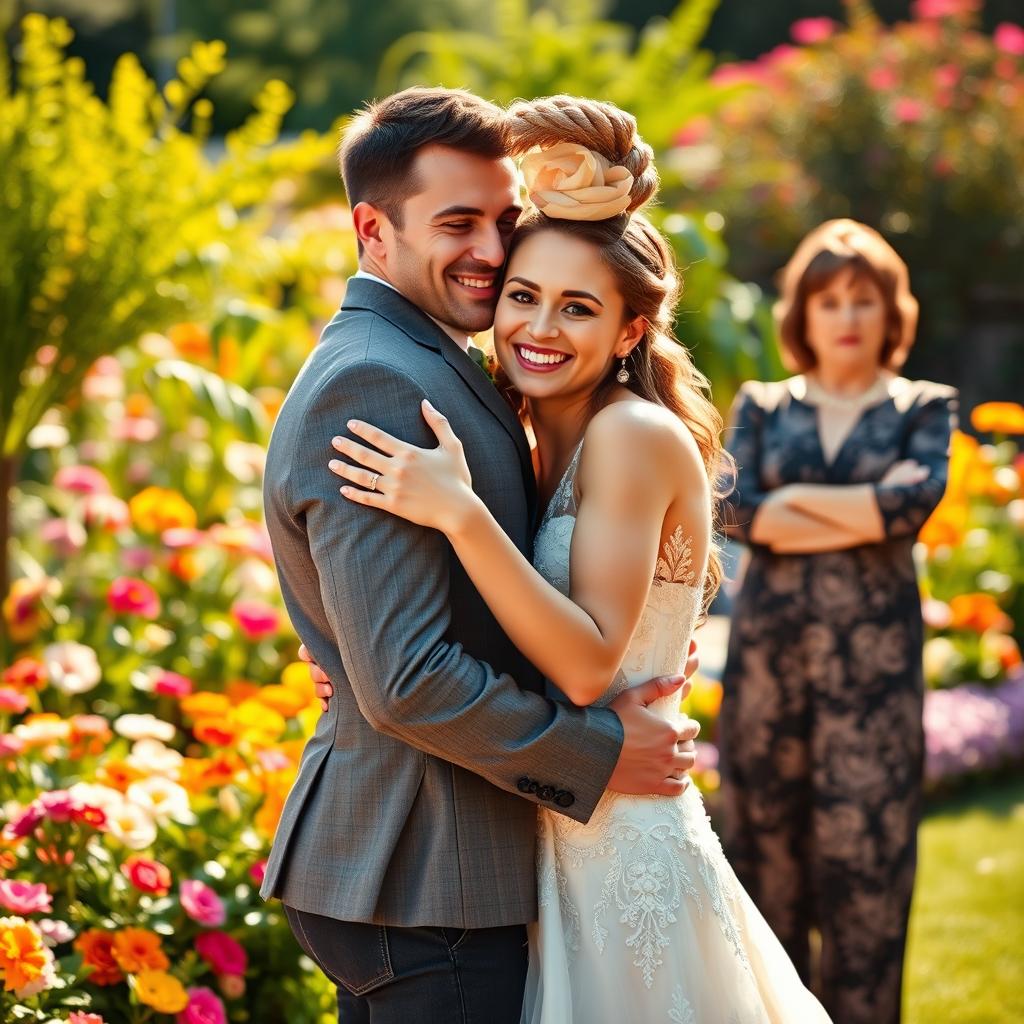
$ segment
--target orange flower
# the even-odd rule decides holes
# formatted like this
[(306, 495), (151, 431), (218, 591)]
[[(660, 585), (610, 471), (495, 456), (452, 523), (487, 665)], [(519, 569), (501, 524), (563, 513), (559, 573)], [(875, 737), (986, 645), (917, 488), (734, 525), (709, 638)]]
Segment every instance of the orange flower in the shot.
[(125, 979), (115, 956), (114, 935), (98, 929), (90, 929), (79, 936), (73, 943), (74, 948), (82, 954), (83, 964), (92, 969), (88, 977), (90, 982), (100, 986), (116, 985)]
[(105, 762), (96, 770), (97, 782), (124, 793), (132, 783), (146, 777), (146, 773), (123, 761), (111, 759)]
[(942, 546), (955, 547), (960, 543), (966, 531), (969, 515), (967, 506), (961, 502), (943, 499), (935, 509), (918, 534), (918, 540), (933, 551)]
[(193, 734), (198, 741), (213, 746), (229, 746), (237, 739), (238, 730), (227, 718), (200, 718), (193, 726)]
[(990, 432), (1004, 434), (1024, 434), (1024, 406), (1018, 403), (1010, 402), (988, 402), (975, 407), (971, 414), (971, 422), (975, 429), (981, 432)]
[(969, 496), (968, 482), (972, 467), (977, 463), (980, 446), (977, 439), (958, 430), (953, 432), (951, 439), (948, 481), (944, 501), (965, 501)]
[(158, 487), (148, 487), (134, 496), (129, 502), (129, 511), (136, 528), (145, 533), (161, 533), (165, 530), (174, 528), (195, 529), (197, 522), (197, 516), (195, 510), (178, 492)]
[(201, 361), (211, 354), (211, 344), (209, 332), (205, 327), (194, 323), (183, 323), (172, 326), (168, 331), (167, 335), (181, 356), (192, 361)]
[(39, 979), (50, 960), (38, 930), (19, 918), (10, 918), (11, 923), (0, 924), (0, 970), (4, 977), (4, 990), (15, 991)]
[(161, 948), (161, 939), (154, 933), (145, 929), (133, 928), (126, 928), (115, 934), (113, 942), (113, 955), (118, 965), (125, 973), (136, 974), (146, 970), (165, 971), (171, 964)]
[(284, 806), (285, 795), (275, 791), (267, 794), (254, 819), (254, 824), (259, 832), (268, 839), (272, 839), (277, 829)]
[(96, 755), (102, 753), (113, 734), (106, 719), (101, 716), (81, 714), (73, 716), (70, 720), (71, 728), (69, 758), (77, 759), (87, 755)]
[(243, 702), (258, 695), (262, 689), (258, 684), (244, 680), (234, 680), (229, 682), (226, 688), (226, 695), (232, 706), (237, 706)]
[(201, 575), (203, 570), (202, 559), (196, 551), (191, 549), (187, 549), (174, 552), (169, 558), (167, 565), (168, 571), (173, 575), (184, 582), (191, 583)]
[(1012, 621), (991, 595), (982, 593), (956, 595), (949, 603), (951, 615), (951, 628), (971, 630), (980, 633), (993, 629), (1006, 632), (1012, 629)]
[(182, 763), (179, 783), (193, 795), (212, 789), (219, 789), (233, 782), (240, 773), (245, 770), (245, 762), (234, 752), (225, 750), (210, 758), (185, 758)]
[(194, 719), (209, 717), (219, 717), (227, 714), (231, 708), (231, 702), (228, 697), (223, 694), (207, 691), (198, 691), (183, 698), (180, 702), (180, 706), (184, 714)]

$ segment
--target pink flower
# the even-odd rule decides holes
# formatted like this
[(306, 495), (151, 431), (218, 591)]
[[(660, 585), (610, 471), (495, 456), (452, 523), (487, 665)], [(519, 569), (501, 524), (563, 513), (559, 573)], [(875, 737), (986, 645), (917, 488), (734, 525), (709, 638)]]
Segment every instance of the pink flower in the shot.
[(41, 793), (38, 798), (38, 802), (41, 806), (46, 817), (55, 822), (65, 822), (71, 820), (74, 812), (82, 806), (80, 801), (75, 798), (68, 790), (54, 790)]
[(916, 0), (912, 5), (912, 12), (919, 19), (939, 19), (949, 17), (955, 17), (971, 13), (979, 7), (979, 0)]
[(52, 898), (45, 884), (3, 878), (0, 882), (0, 905), (19, 916), (52, 911)]
[(177, 673), (169, 671), (163, 671), (155, 679), (153, 685), (154, 693), (179, 698), (191, 695), (193, 688), (193, 684), (191, 680)]
[(993, 40), (996, 47), (1005, 53), (1017, 56), (1024, 55), (1024, 28), (1012, 23), (1004, 22), (997, 26), (993, 35)]
[(10, 733), (0, 734), (0, 757), (18, 756), (24, 752), (25, 744), (20, 738)]
[(75, 938), (75, 932), (65, 921), (44, 918), (37, 921), (36, 923), (48, 946), (53, 947), (70, 942)]
[(115, 613), (134, 615), (153, 620), (160, 614), (161, 606), (159, 596), (153, 587), (141, 579), (130, 577), (118, 577), (111, 584), (107, 594), (108, 604)]
[(881, 66), (872, 69), (868, 74), (867, 81), (870, 87), (877, 91), (889, 91), (895, 88), (899, 81), (898, 76), (892, 67), (885, 66)]
[(246, 987), (244, 976), (233, 974), (226, 974), (218, 977), (218, 986), (224, 996), (228, 999), (237, 999), (244, 995)]
[(231, 610), (233, 615), (243, 632), (251, 639), (256, 640), (273, 634), (279, 629), (279, 615), (277, 609), (265, 602), (255, 599), (247, 600), (243, 599), (235, 602)]
[(934, 76), (937, 87), (941, 89), (951, 89), (955, 87), (959, 81), (961, 76), (961, 70), (956, 64), (945, 64), (936, 69)]
[(249, 869), (250, 876), (257, 885), (262, 885), (266, 873), (267, 861), (265, 858), (252, 865)]
[(927, 110), (921, 101), (908, 97), (901, 97), (893, 104), (893, 114), (898, 123), (911, 124), (920, 122), (924, 117)]
[(101, 1015), (93, 1013), (88, 1013), (81, 1011), (72, 1011), (68, 1019), (68, 1024), (106, 1024)]
[(209, 886), (199, 880), (184, 880), (180, 886), (180, 899), (182, 907), (189, 917), (204, 927), (220, 927), (226, 921), (226, 912), (223, 902)]
[(45, 816), (45, 812), (39, 801), (33, 801), (18, 814), (13, 816), (3, 829), (3, 837), (8, 840), (22, 838), (30, 834)]
[(11, 687), (0, 687), (0, 713), (12, 713), (19, 714), (25, 711), (29, 704), (27, 696), (22, 692)]
[(248, 965), (247, 952), (236, 940), (226, 933), (218, 931), (213, 931), (200, 934), (195, 941), (196, 950), (201, 958), (207, 962), (215, 974), (243, 975)]
[(226, 1024), (226, 1013), (222, 1002), (211, 989), (204, 987), (193, 987), (188, 989), (189, 1002), (185, 1009), (178, 1014), (176, 1018), (177, 1024)]
[(54, 477), (54, 486), (60, 490), (86, 495), (111, 493), (110, 485), (102, 472), (94, 467), (86, 465), (65, 466), (57, 471)]
[(67, 558), (78, 552), (86, 543), (88, 538), (85, 530), (81, 523), (75, 520), (58, 517), (49, 520), (43, 524), (39, 531), (39, 537), (44, 542), (53, 545), (57, 554), (63, 558)]
[(197, 546), (206, 539), (205, 531), (193, 528), (183, 527), (175, 527), (164, 530), (161, 536), (162, 543), (168, 548), (177, 549)]
[(677, 132), (673, 140), (673, 144), (680, 147), (699, 143), (708, 137), (711, 127), (711, 119), (706, 115), (698, 115), (685, 123)]
[(139, 546), (122, 549), (120, 557), (123, 567), (131, 572), (140, 572), (154, 563), (154, 557), (152, 551), (146, 547)]
[(145, 443), (153, 440), (159, 434), (159, 425), (155, 419), (147, 416), (126, 416), (110, 425), (110, 434), (112, 439), (140, 443)]
[(836, 32), (837, 24), (833, 19), (826, 17), (812, 17), (800, 19), (792, 24), (790, 30), (791, 36), (795, 42), (801, 45), (813, 45), (828, 39)]
[(752, 63), (728, 63), (720, 66), (713, 71), (709, 80), (715, 85), (723, 87), (739, 84), (763, 84), (765, 77), (763, 70)]

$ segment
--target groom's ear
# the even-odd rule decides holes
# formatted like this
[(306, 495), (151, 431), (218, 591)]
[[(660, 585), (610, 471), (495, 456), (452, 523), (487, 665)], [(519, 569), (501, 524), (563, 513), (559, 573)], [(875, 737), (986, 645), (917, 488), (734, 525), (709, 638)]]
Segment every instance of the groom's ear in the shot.
[(384, 212), (367, 202), (359, 202), (353, 207), (351, 214), (354, 228), (360, 247), (360, 252), (364, 251), (377, 262), (385, 262), (390, 240), (394, 233), (392, 225)]

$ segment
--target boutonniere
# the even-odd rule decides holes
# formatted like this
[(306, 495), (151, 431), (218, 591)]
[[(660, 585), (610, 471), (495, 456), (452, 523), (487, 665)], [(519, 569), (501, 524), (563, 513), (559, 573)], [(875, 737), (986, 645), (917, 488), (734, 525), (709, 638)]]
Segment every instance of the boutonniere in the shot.
[(484, 373), (492, 385), (496, 385), (496, 377), (495, 373), (497, 366), (495, 358), (473, 344), (469, 344), (467, 351), (470, 357), (479, 367)]

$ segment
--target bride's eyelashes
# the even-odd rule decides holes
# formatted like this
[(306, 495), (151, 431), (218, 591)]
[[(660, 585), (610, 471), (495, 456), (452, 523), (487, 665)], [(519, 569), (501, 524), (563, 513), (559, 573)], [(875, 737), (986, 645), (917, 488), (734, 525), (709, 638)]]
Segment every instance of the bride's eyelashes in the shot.
[[(597, 312), (578, 302), (572, 302), (563, 307), (562, 311), (571, 316), (586, 317), (597, 317)], [(522, 305), (536, 304), (535, 297), (530, 293), (519, 289), (507, 293), (506, 297), (517, 304)]]

